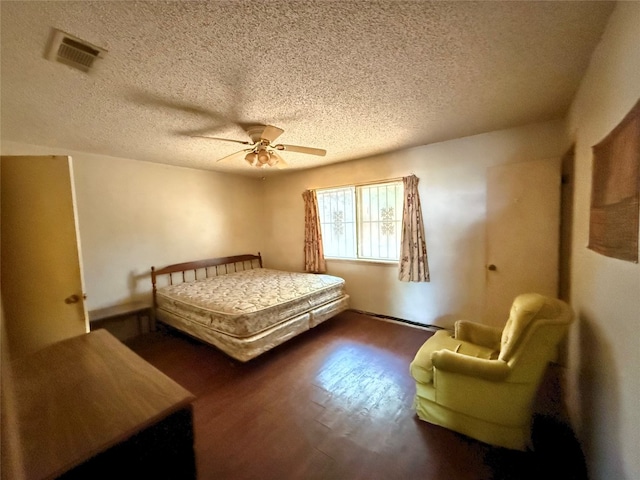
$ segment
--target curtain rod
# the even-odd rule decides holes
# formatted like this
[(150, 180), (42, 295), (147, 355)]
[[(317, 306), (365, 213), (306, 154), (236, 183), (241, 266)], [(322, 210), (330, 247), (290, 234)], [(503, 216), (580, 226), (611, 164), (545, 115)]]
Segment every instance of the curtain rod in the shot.
[[(354, 187), (370, 185), (374, 184), (389, 183), (398, 181), (402, 181), (404, 177), (397, 177), (388, 179), (371, 181), (358, 183), (352, 183), (340, 185), (323, 187), (310, 188), (307, 190), (330, 189), (348, 187), (354, 186)], [(414, 175), (411, 174), (407, 176)]]

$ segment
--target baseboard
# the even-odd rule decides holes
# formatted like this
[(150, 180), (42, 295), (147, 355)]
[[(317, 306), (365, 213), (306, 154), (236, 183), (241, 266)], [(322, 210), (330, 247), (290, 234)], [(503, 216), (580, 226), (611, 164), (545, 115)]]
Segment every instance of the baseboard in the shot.
[(378, 319), (379, 320), (406, 325), (416, 328), (422, 329), (430, 331), (436, 331), (441, 330), (444, 328), (434, 325), (424, 324), (417, 322), (413, 321), (390, 316), (369, 312), (356, 309), (348, 309), (351, 311)]

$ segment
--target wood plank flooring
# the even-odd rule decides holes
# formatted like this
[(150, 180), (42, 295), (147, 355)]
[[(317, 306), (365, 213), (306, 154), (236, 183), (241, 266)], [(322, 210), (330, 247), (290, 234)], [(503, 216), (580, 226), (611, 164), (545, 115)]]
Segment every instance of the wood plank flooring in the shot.
[[(198, 478), (202, 480), (215, 479), (310, 479), (352, 480), (359, 479), (447, 479), (451, 480), (585, 478), (581, 452), (570, 431), (553, 421), (536, 430), (536, 440), (548, 446), (539, 452), (516, 452), (492, 447), (437, 426), (418, 420), (412, 408), (415, 385), (407, 370), (410, 361), (431, 332), (373, 318), (353, 312), (343, 313), (248, 363), (237, 362), (214, 348), (169, 329), (143, 335), (127, 342), (133, 350), (193, 393), (197, 398), (194, 404), (195, 444)], [(568, 451), (576, 460), (567, 459)]]

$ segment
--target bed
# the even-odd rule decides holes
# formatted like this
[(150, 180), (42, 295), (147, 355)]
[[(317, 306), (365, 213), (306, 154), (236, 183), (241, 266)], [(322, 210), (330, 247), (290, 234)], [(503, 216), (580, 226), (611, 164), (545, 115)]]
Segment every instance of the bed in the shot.
[(290, 272), (263, 268), (261, 255), (245, 254), (176, 264), (157, 269), (151, 268), (154, 313), (155, 319), (216, 347), (237, 360), (246, 362), (329, 319), (348, 308), (349, 297), (346, 293), (344, 279), (332, 275)]

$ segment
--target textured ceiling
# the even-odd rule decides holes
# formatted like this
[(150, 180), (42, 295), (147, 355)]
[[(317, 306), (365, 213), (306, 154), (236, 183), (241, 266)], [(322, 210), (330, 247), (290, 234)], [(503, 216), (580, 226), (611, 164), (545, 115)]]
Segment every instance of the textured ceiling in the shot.
[[(269, 123), (285, 130), (276, 142), (327, 149), (326, 158), (288, 152), (281, 153), (292, 169), (307, 168), (514, 126), (564, 117), (614, 4), (609, 2), (439, 2), (366, 1), (247, 2), (19, 1), (1, 1), (1, 139), (134, 159), (252, 175), (275, 174), (286, 170), (256, 169), (241, 161), (215, 161), (244, 147), (240, 145), (190, 137), (195, 134), (249, 140), (242, 126)], [(43, 58), (54, 27), (108, 50), (89, 74)]]

